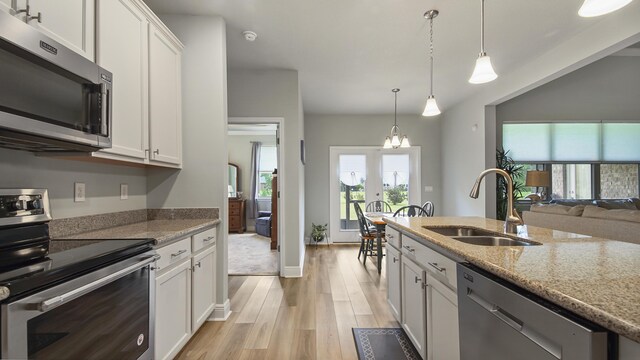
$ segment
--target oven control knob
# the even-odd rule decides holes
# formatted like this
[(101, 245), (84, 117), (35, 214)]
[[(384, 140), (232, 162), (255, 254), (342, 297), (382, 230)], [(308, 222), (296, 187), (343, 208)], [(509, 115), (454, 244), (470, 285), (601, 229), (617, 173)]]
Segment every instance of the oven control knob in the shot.
[(10, 295), (10, 291), (8, 287), (4, 286), (0, 286), (0, 300), (3, 300), (9, 297)]
[(23, 210), (23, 208), (22, 201), (14, 201), (16, 202), (11, 202), (8, 204), (8, 208), (12, 211), (18, 211)]
[(41, 203), (39, 199), (35, 199), (27, 202), (27, 210), (33, 210), (40, 209), (41, 207)]

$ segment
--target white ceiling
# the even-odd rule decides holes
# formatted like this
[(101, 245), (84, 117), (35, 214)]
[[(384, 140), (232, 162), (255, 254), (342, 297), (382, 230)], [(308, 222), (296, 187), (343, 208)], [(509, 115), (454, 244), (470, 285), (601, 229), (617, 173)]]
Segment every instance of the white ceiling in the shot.
[[(320, 114), (387, 114), (393, 112), (392, 87), (401, 88), (398, 98), (399, 113), (418, 114), (422, 112), (428, 91), (428, 22), (421, 15), (433, 7), (441, 12), (435, 20), (435, 91), (440, 107), (444, 110), (487, 85), (472, 85), (467, 82), (479, 50), (479, 0), (194, 0), (145, 0), (157, 13), (177, 13), (199, 15), (221, 15), (227, 22), (228, 67), (232, 69), (255, 68), (281, 68), (298, 70), (305, 112)], [(580, 18), (576, 12), (584, 0), (487, 0), (486, 5), (486, 47), (498, 74), (527, 70), (521, 67), (530, 57), (535, 57), (595, 23), (599, 18)], [(258, 39), (252, 43), (245, 41), (241, 34), (245, 29), (258, 33)], [(640, 6), (639, 1), (628, 6)]]

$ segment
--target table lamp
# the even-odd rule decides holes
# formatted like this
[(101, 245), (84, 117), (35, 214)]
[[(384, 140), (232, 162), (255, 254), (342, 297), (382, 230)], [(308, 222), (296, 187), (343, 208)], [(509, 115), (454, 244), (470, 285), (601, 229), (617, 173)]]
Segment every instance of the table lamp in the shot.
[[(533, 171), (527, 171), (526, 175), (525, 186), (530, 187), (536, 187), (536, 194), (540, 193), (539, 194), (542, 199), (546, 199), (546, 192), (545, 188), (550, 187), (550, 175), (549, 171), (531, 170)], [(537, 188), (542, 188), (542, 191), (539, 193)]]

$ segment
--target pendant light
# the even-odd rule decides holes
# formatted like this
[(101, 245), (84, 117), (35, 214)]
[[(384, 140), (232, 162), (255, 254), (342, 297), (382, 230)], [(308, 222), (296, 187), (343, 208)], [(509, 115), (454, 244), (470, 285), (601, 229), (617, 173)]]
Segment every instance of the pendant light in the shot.
[(579, 15), (583, 17), (594, 17), (610, 13), (619, 9), (627, 5), (633, 1), (631, 0), (585, 0), (578, 12)]
[(396, 149), (400, 147), (403, 148), (409, 148), (410, 144), (408, 139), (406, 135), (403, 135), (401, 139), (399, 135), (399, 128), (397, 124), (397, 93), (401, 90), (395, 87), (392, 91), (395, 97), (394, 116), (394, 125), (392, 126), (390, 136), (387, 136), (384, 142), (383, 149)]
[(440, 114), (441, 112), (437, 104), (435, 97), (433, 93), (433, 65), (434, 61), (433, 56), (433, 19), (438, 16), (439, 12), (438, 10), (428, 10), (424, 15), (425, 18), (429, 19), (430, 23), (430, 75), (430, 94), (427, 99), (426, 105), (422, 115), (425, 116), (435, 116)]
[(481, 0), (481, 50), (478, 58), (476, 61), (475, 67), (473, 73), (468, 81), (473, 84), (481, 84), (493, 81), (498, 77), (493, 68), (490, 58), (485, 51), (484, 44), (484, 0)]

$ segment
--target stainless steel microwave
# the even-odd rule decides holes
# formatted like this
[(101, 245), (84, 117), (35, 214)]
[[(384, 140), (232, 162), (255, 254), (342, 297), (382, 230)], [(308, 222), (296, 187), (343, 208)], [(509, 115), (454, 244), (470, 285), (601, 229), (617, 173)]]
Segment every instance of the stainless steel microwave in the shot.
[(11, 14), (0, 11), (0, 147), (40, 152), (94, 151), (103, 148), (111, 148), (111, 115), (113, 82), (111, 73), (89, 60), (62, 45)]

